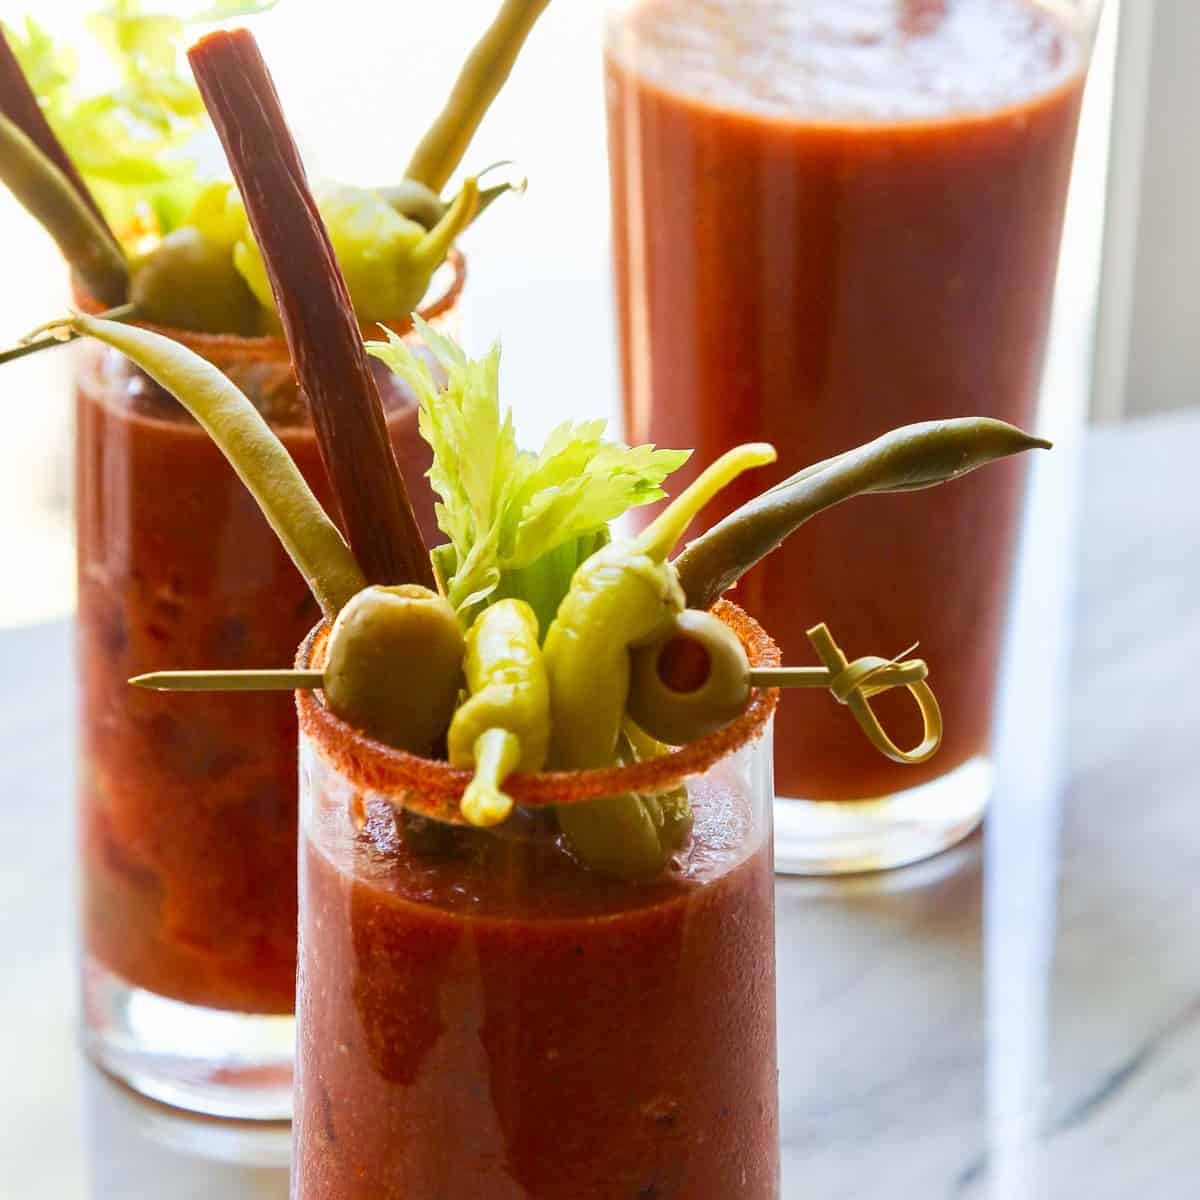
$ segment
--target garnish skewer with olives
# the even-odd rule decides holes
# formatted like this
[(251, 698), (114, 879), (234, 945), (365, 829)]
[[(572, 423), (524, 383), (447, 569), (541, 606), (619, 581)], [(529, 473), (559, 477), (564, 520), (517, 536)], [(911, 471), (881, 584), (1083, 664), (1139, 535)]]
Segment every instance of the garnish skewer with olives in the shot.
[[(248, 336), (278, 332), (279, 319), (260, 248), (237, 191), (224, 182), (196, 183), (192, 167), (175, 154), (145, 164), (140, 178), (170, 177), (169, 203), (156, 203), (158, 242), (148, 250), (126, 249), (114, 234), (70, 156), (45, 119), (18, 59), (35, 55), (34, 47), (5, 42), (0, 47), (0, 179), (54, 237), (80, 286), (111, 318), (200, 333)], [(469, 55), (444, 106), (422, 139), (399, 183), (373, 188), (334, 184), (322, 190), (316, 201), (348, 285), (359, 323), (402, 322), (416, 308), (459, 237), (498, 197), (525, 184), (504, 179), (485, 187), (482, 171), (466, 179), (451, 197), (441, 196), (489, 107), (507, 79), (526, 40), (550, 0), (502, 0), (496, 17)], [(136, 41), (142, 51), (169, 62), (177, 50), (170, 37), (145, 48), (147, 21), (139, 3), (103, 12), (118, 46)], [(63, 338), (31, 338), (0, 354), (0, 364), (53, 346)], [(164, 103), (172, 112), (189, 107), (179, 99), (196, 95), (189, 80), (172, 78)], [(89, 160), (102, 154), (112, 126), (97, 123), (90, 137)], [(67, 114), (77, 125), (91, 109), (83, 98)], [(130, 184), (120, 207), (132, 211), (137, 186)], [(162, 21), (164, 29), (181, 23), (172, 18)], [(252, 3), (244, 11), (262, 11), (262, 3)], [(165, 213), (178, 211), (167, 227)], [(113, 145), (114, 157), (128, 151)], [(236, 4), (223, 15), (238, 15)], [(137, 243), (147, 240), (139, 228)]]
[[(79, 315), (65, 325), (123, 352), (195, 414), (244, 479), (322, 607), (328, 630), (315, 644), (318, 673), (149, 675), (136, 681), (151, 687), (319, 686), (330, 711), (367, 736), (419, 757), (445, 752), (468, 772), (455, 822), (488, 826), (507, 820), (515, 804), (511, 775), (542, 769), (604, 768), (656, 758), (735, 719), (758, 686), (824, 686), (847, 705), (885, 754), (916, 762), (936, 750), (941, 719), (921, 660), (847, 659), (823, 625), (810, 632), (822, 666), (756, 675), (710, 616), (688, 604), (716, 594), (818, 509), (867, 491), (926, 486), (1041, 443), (1008, 425), (980, 419), (914, 427), (800, 473), (758, 498), (670, 563), (669, 556), (700, 506), (743, 470), (774, 461), (769, 445), (739, 446), (713, 464), (637, 538), (614, 541), (608, 524), (633, 506), (661, 498), (664, 478), (685, 461), (686, 453), (608, 444), (601, 422), (568, 422), (553, 431), (539, 455), (521, 451), (498, 395), (499, 350), (472, 361), (453, 341), (413, 318), (440, 373), (395, 334), (366, 348), (411, 385), (419, 400), (420, 430), (433, 451), (431, 482), (442, 498), (438, 521), (449, 542), (428, 554), (404, 513), (404, 484), (385, 444), (371, 435), (380, 414), (346, 289), (263, 63), (248, 33), (211, 35), (191, 51), (196, 73), (242, 189), (304, 391), (310, 396), (348, 538), (323, 511), (271, 430), (230, 380), (182, 345), (151, 331)], [(691, 821), (686, 787), (663, 793), (556, 802), (554, 816), (572, 852), (591, 869), (622, 875), (651, 874), (685, 842)], [(892, 745), (870, 709), (870, 697), (895, 686), (912, 691), (927, 725), (921, 746), (906, 752)], [(421, 811), (422, 797), (409, 795), (403, 805)]]
[[(914, 751), (887, 750), (902, 761), (919, 761), (934, 750), (940, 722), (926, 681), (926, 666), (918, 659), (895, 661), (869, 657), (848, 663), (824, 628), (813, 630), (813, 641), (825, 666), (772, 672), (753, 672), (744, 666), (740, 646), (731, 647), (722, 634), (715, 633), (706, 613), (675, 604), (669, 604), (668, 620), (651, 615), (648, 644), (628, 649), (629, 679), (613, 762), (630, 753), (635, 735), (640, 755), (669, 752), (659, 741), (682, 742), (684, 733), (701, 737), (737, 715), (745, 705), (751, 687), (796, 686), (831, 688), (841, 701), (868, 711), (870, 698), (886, 688), (906, 687), (914, 692), (927, 719), (927, 737)], [(388, 649), (383, 627), (381, 587), (357, 592), (346, 610), (372, 614), (372, 620), (334, 620), (324, 667), (320, 672), (171, 672), (139, 678), (139, 685), (174, 690), (321, 687), (330, 709), (370, 736), (381, 735), (385, 721), (392, 726), (380, 740), (411, 752), (430, 753), (426, 747), (438, 739), (429, 724), (419, 732), (404, 714), (420, 679), (419, 690), (438, 683), (431, 691), (426, 711), (437, 712), (442, 734), (452, 729), (456, 714), (454, 698), (462, 681), (466, 642), (481, 615), (494, 611), (501, 602), (487, 603), (495, 592), (512, 590), (507, 574), (530, 578), (529, 563), (507, 571), (499, 554), (488, 563), (473, 561), (467, 537), (459, 532), (459, 544), (449, 546), (467, 574), (478, 568), (495, 576), (492, 592), (481, 600), (477, 593), (463, 597), (456, 609), (440, 592), (422, 595), (432, 608), (436, 597), (444, 655), (439, 653), (434, 681), (428, 637), (394, 639), (409, 648), (399, 653)], [(983, 419), (941, 422), (935, 431), (922, 425), (893, 433), (889, 447), (907, 447), (906, 467), (920, 470), (919, 478), (931, 486), (939, 478), (954, 478), (961, 470), (1041, 444), (1009, 426)], [(656, 840), (631, 838), (627, 823), (602, 821), (570, 843), (584, 861), (598, 869), (624, 873), (651, 871), (678, 842), (680, 827), (686, 829), (686, 812), (664, 813), (659, 796), (658, 811), (650, 817)], [(479, 394), (465, 395), (473, 388), (489, 388), (495, 376), (485, 363), (471, 362), (447, 339), (425, 330), (436, 353), (441, 353), (450, 381), (440, 394), (430, 374), (422, 401), (423, 424), (436, 451), (441, 438), (471, 438), (471, 431), (456, 420), (467, 407), (479, 417)], [(210, 368), (192, 360), (188, 350), (154, 334), (82, 316), (71, 320), (77, 331), (98, 337), (126, 352), (165, 386), (182, 378), (169, 372), (163, 361), (189, 361), (197, 372)], [(623, 567), (628, 567), (638, 555), (620, 547), (615, 551), (591, 553), (579, 564), (553, 603), (557, 615), (578, 583), (579, 589), (567, 609), (591, 596), (610, 604), (610, 583), (630, 576), (620, 567), (615, 574), (602, 568), (610, 555)], [(674, 565), (661, 561), (695, 503), (694, 499), (654, 527), (637, 546), (654, 550), (648, 570), (671, 594)], [(524, 737), (530, 730), (554, 743), (592, 738), (595, 710), (584, 707), (580, 718), (587, 726), (581, 730), (554, 727), (555, 672), (546, 669), (551, 715), (549, 725), (522, 716)], [(487, 802), (458, 816), (460, 821), (485, 823), (508, 812), (494, 758), (482, 764)], [(896, 457), (874, 453), (860, 459), (861, 471), (851, 486), (860, 493), (896, 485)], [(397, 365), (421, 381), (430, 368), (397, 341), (373, 346), (376, 353), (398, 359)], [(519, 684), (539, 694), (537, 683), (529, 684), (530, 673), (521, 674), (520, 663), (534, 657), (527, 619), (522, 654), (509, 654), (512, 643), (501, 638), (500, 660), (508, 653)], [(536, 463), (531, 456), (511, 459), (514, 486), (510, 496), (524, 489), (528, 498)], [(737, 565), (742, 571), (752, 565), (762, 540), (751, 535), (756, 517), (752, 502), (743, 518), (750, 522)], [(296, 549), (304, 540), (294, 534), (288, 540), (298, 564), (313, 584), (315, 576), (312, 562), (303, 560)], [(310, 520), (311, 498), (298, 498), (287, 507), (302, 520)], [(538, 546), (534, 557), (553, 575), (549, 561), (563, 548)], [(345, 662), (340, 695), (330, 681), (330, 661)], [(792, 496), (791, 519), (797, 519), (802, 508), (811, 516), (812, 498)], [(742, 462), (767, 458), (766, 448), (754, 447), (741, 451)], [(507, 729), (494, 707), (485, 722), (487, 729)], [(253, 436), (275, 437), (256, 425), (254, 434), (247, 430), (246, 446), (253, 445)], [(192, 403), (203, 421), (194, 390), (179, 397), (186, 404)], [(697, 644), (705, 656), (705, 669), (698, 672), (694, 665)], [(481, 672), (478, 695), (497, 680)], [(508, 421), (499, 421), (503, 442), (512, 436)], [(559, 823), (569, 828), (573, 816), (562, 817), (567, 806), (560, 806)], [(455, 530), (462, 528), (451, 512), (444, 519)], [(501, 753), (495, 758), (511, 766), (514, 756)], [(501, 526), (511, 513), (491, 514)], [(564, 688), (563, 663), (558, 663), (559, 688)], [(464, 442), (457, 449), (469, 457), (473, 449)], [(541, 661), (555, 660), (548, 644)], [(357, 668), (365, 673), (360, 681), (351, 683)], [(573, 689), (567, 685), (556, 697), (560, 700)], [(354, 711), (351, 705), (365, 697), (371, 697)], [(253, 480), (253, 469), (243, 466), (243, 473)], [(525, 713), (537, 711), (537, 703), (525, 706)], [(448, 589), (445, 577), (438, 580), (441, 591)], [(254, 452), (249, 461), (259, 462), (260, 452)], [(632, 567), (635, 578), (645, 564)], [(457, 498), (447, 493), (448, 503), (457, 504)], [(355, 636), (341, 644), (351, 628)], [(651, 611), (662, 612), (660, 599)], [(476, 444), (473, 451), (478, 456), (484, 447)], [(594, 630), (597, 636), (605, 629), (602, 623)], [(516, 534), (524, 528), (518, 516)], [(732, 569), (723, 559), (722, 572)], [(628, 453), (645, 455), (648, 448)]]

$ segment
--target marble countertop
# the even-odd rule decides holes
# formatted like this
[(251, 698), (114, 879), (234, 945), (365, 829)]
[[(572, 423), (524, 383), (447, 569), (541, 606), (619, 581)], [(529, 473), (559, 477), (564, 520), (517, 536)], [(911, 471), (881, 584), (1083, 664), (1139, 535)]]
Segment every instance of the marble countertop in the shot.
[[(1056, 587), (1019, 593), (1001, 739), (1004, 752), (998, 795), (984, 833), (938, 859), (890, 874), (835, 881), (779, 880), (778, 951), (785, 1188), (787, 1200), (1129, 1200), (1184, 1200), (1200, 1190), (1200, 886), (1200, 782), (1189, 758), (1200, 708), (1191, 668), (1200, 661), (1200, 506), (1192, 464), (1200, 460), (1200, 415), (1092, 432), (1086, 444), (1078, 584), (1062, 569)], [(71, 769), (69, 632), (57, 624), (0, 634), (0, 660), (9, 685), (0, 696), (0, 835), (7, 850), (0, 885), (0, 1195), (32, 1200), (287, 1197), (288, 1130), (200, 1121), (140, 1101), (81, 1062), (75, 1047), (72, 927)], [(1071, 504), (1044, 494), (1039, 534), (1025, 556), (1031, 578), (1075, 559)], [(1043, 489), (1070, 485), (1058, 477), (1034, 483)]]

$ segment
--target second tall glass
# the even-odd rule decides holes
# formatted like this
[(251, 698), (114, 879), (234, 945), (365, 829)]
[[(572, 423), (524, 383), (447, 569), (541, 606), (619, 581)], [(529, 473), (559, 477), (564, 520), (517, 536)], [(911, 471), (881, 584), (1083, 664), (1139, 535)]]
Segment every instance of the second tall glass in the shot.
[[(168, 664), (233, 668), (287, 665), (318, 612), (306, 586), (221, 451), (175, 400), (119, 354), (90, 341), (82, 346), (76, 408), (76, 500), (78, 580), (79, 797), (85, 1046), (98, 1063), (144, 1093), (177, 1106), (223, 1116), (277, 1120), (290, 1114), (296, 955), (296, 721), (291, 696), (193, 696), (183, 705), (127, 685), (130, 676)], [(313, 430), (283, 340), (176, 333), (178, 337), (218, 366), (255, 402), (324, 504), (332, 501)], [(423, 477), (431, 452), (419, 434), (412, 394), (377, 363), (391, 438), (426, 536), (434, 536), (433, 497)], [(453, 333), (464, 268), (456, 256), (425, 315)]]
[[(844, 0), (623, 0), (612, 7), (606, 61), (616, 274), (627, 435), (632, 441), (694, 447), (699, 464), (749, 437), (770, 440), (791, 468), (841, 453), (901, 423), (979, 414), (1028, 426), (1033, 420), (1078, 113), (1099, 4), (1000, 0), (847, 4)], [(850, 655), (876, 644), (899, 653), (917, 635), (948, 716), (943, 751), (925, 766), (900, 768), (870, 754), (848, 714), (793, 698), (781, 710), (776, 752), (776, 856), (779, 869), (820, 873), (882, 868), (918, 859), (950, 845), (978, 825), (989, 794), (993, 696), (1023, 473), (1011, 462), (933, 493), (864, 499), (817, 518), (741, 584), (738, 600), (771, 628), (792, 661), (805, 654), (805, 630), (833, 613)], [(901, 734), (918, 732), (896, 697), (884, 697), (879, 709)], [(747, 497), (733, 487), (707, 516), (714, 520)]]

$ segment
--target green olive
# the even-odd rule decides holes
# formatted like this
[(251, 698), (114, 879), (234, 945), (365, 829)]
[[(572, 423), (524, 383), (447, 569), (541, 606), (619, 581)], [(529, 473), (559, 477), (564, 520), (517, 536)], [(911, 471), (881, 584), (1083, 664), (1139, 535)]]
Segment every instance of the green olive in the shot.
[(369, 736), (388, 745), (420, 755), (428, 755), (436, 741), (444, 735), (452, 717), (463, 680), (464, 635), (450, 603), (436, 593), (418, 585), (395, 586), (370, 586), (357, 593), (341, 610), (330, 631), (324, 668), (324, 691), (329, 710)]
[(631, 682), (627, 710), (631, 718), (649, 735), (672, 746), (684, 745), (715, 732), (737, 717), (744, 709), (750, 697), (750, 665), (740, 641), (728, 627), (709, 612), (689, 609), (678, 615), (665, 636), (631, 653)]
[(235, 267), (230, 247), (208, 238), (195, 228), (184, 226), (171, 232), (134, 267), (131, 283), (130, 297), (140, 317), (158, 325), (200, 332), (251, 335), (258, 330), (258, 304), (252, 292)]

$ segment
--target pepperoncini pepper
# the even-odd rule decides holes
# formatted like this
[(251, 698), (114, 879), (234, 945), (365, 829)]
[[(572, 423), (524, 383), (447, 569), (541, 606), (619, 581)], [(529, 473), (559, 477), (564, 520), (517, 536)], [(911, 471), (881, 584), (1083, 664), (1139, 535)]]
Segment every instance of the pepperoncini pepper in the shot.
[(540, 646), (537, 617), (525, 601), (504, 599), (483, 610), (467, 633), (464, 669), (470, 697), (455, 713), (448, 734), (449, 758), (454, 766), (475, 768), (475, 778), (463, 794), (462, 811), (467, 820), (478, 827), (499, 824), (510, 815), (514, 803), (500, 786), (512, 771), (537, 772), (545, 764), (550, 736), (550, 710), (548, 680)]
[(441, 221), (445, 213), (446, 205), (435, 191), (415, 180), (405, 179), (396, 184), (380, 186), (373, 191), (401, 216), (418, 223), (427, 230), (431, 229)]
[[(630, 691), (630, 650), (661, 635), (685, 606), (684, 595), (667, 557), (698, 511), (722, 488), (746, 469), (775, 461), (775, 450), (766, 444), (749, 444), (732, 450), (715, 462), (635, 539), (612, 542), (581, 564), (546, 636), (544, 651), (550, 687), (552, 723), (552, 762), (559, 768), (594, 768), (610, 766), (616, 757)], [(663, 836), (644, 797), (626, 795), (562, 806), (558, 810), (560, 827), (583, 862), (614, 873), (639, 874), (659, 869), (673, 848)]]
[[(386, 321), (416, 309), (427, 290), (432, 276), (463, 229), (472, 221), (479, 203), (479, 190), (475, 178), (468, 178), (437, 224), (431, 230), (396, 211), (378, 191), (342, 185), (321, 195), (318, 204), (360, 322)], [(261, 253), (249, 232), (233, 247), (236, 267), (264, 309), (273, 311), (274, 301)]]
[[(690, 801), (686, 785), (682, 784), (668, 791), (655, 794), (644, 794), (640, 797), (657, 829), (660, 842), (669, 852), (681, 848), (691, 832), (693, 823)], [(622, 762), (632, 763), (653, 760), (668, 752), (670, 747), (648, 733), (628, 717), (624, 723), (621, 741), (623, 749), (620, 755)]]
[[(590, 868), (619, 876), (649, 875), (660, 870), (670, 855), (682, 847), (691, 829), (692, 819), (687, 788), (681, 785), (666, 792), (615, 795), (558, 807), (559, 825), (575, 855)], [(665, 746), (644, 752), (635, 746), (629, 730), (619, 737), (615, 762), (622, 766), (629, 766), (666, 752)]]

